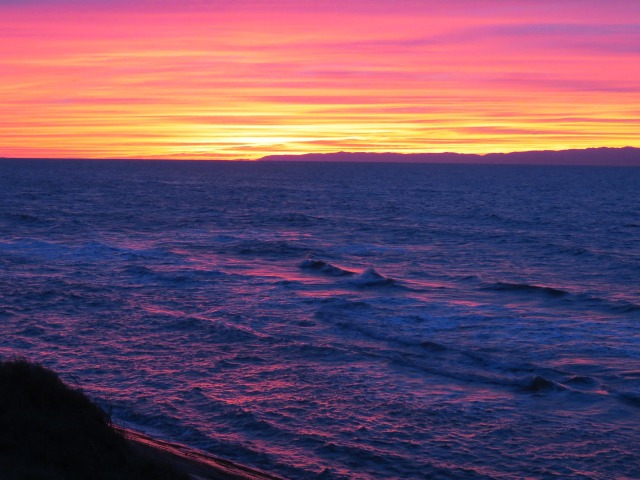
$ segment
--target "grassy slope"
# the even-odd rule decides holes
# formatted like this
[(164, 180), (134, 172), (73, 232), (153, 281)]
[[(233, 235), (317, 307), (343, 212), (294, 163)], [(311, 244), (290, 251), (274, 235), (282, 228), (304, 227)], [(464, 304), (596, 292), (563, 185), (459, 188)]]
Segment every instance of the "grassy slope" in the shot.
[(187, 478), (165, 465), (155, 464), (134, 454), (123, 437), (111, 428), (109, 416), (92, 402), (80, 391), (66, 386), (53, 371), (22, 360), (0, 362), (0, 480), (72, 480), (76, 479), (115, 480), (174, 480)]

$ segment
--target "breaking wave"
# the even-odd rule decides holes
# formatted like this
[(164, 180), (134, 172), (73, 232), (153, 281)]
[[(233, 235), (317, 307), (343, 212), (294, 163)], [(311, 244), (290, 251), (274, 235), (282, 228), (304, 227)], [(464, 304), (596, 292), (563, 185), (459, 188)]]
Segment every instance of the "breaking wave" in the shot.
[(332, 276), (351, 276), (355, 275), (355, 272), (338, 267), (326, 262), (320, 260), (306, 259), (298, 265), (302, 269), (315, 271)]

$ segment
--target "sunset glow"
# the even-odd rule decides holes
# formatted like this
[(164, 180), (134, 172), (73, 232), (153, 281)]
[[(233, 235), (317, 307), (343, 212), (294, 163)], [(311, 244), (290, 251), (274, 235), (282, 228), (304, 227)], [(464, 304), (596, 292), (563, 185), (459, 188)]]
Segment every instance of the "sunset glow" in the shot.
[(184, 0), (151, 2), (36, 0), (0, 2), (0, 55), (2, 59), (0, 90), (0, 157), (256, 159), (267, 154), (348, 151), (442, 152), (482, 153), (540, 149), (637, 146), (640, 133), (640, 1), (590, 1), (415, 1), (383, 2), (379, 0), (331, 1)]

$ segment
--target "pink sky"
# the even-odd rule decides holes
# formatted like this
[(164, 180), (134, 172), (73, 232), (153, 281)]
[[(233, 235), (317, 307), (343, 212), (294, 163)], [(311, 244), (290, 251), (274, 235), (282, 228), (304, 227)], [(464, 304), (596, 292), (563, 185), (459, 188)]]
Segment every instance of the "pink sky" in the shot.
[(640, 130), (640, 2), (636, 1), (412, 1), (342, 1), (170, 0), (129, 2), (98, 0), (0, 1), (0, 53), (2, 60), (0, 90), (0, 155), (8, 157), (159, 158), (257, 158), (267, 154), (341, 151), (456, 152), (476, 153), (611, 146), (639, 146)]

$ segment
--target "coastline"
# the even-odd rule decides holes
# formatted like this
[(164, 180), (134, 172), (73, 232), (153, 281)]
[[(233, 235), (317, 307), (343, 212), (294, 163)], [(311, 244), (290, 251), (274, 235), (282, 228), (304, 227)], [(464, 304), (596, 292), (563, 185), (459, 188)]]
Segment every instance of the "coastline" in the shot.
[(63, 382), (55, 372), (39, 364), (17, 358), (0, 361), (0, 465), (0, 478), (8, 480), (23, 480), (29, 478), (56, 480), (71, 478), (91, 478), (129, 480), (286, 480), (282, 477), (230, 461), (190, 447), (154, 438), (144, 433), (114, 425), (110, 416), (78, 387), (74, 388)]
[(180, 472), (184, 473), (194, 480), (286, 480), (285, 478), (221, 458), (206, 452), (179, 444), (157, 439), (134, 430), (113, 426), (115, 430), (122, 434), (134, 451), (148, 459), (170, 465)]

